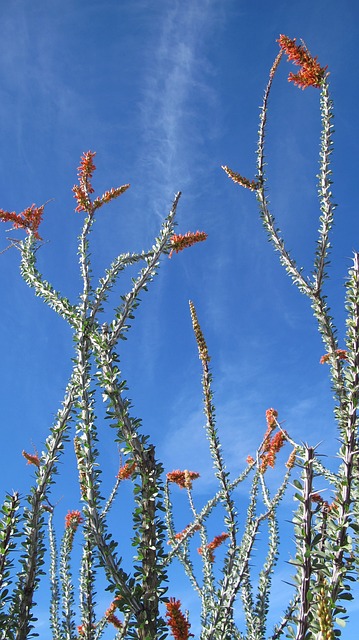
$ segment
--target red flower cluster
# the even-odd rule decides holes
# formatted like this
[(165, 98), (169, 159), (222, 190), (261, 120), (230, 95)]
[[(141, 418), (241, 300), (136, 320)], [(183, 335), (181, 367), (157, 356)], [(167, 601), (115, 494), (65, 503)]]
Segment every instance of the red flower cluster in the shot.
[(170, 238), (171, 248), (169, 258), (171, 258), (173, 252), (177, 253), (188, 247), (189, 247), (198, 242), (205, 241), (208, 237), (205, 232), (195, 231), (197, 232), (188, 232), (184, 235), (180, 234), (174, 235)]
[(127, 190), (131, 185), (127, 184), (116, 188), (112, 188), (104, 193), (101, 197), (96, 197), (93, 203), (94, 209), (98, 209), (103, 205), (118, 197)]
[[(229, 536), (230, 535), (226, 533), (222, 533), (214, 538), (207, 546), (207, 549), (209, 553), (209, 558), (210, 562), (214, 562), (214, 550), (220, 546)], [(199, 549), (198, 547), (198, 551), (202, 556), (203, 551), (201, 547)]]
[(92, 203), (89, 195), (94, 192), (91, 181), (96, 168), (93, 161), (96, 154), (97, 153), (89, 151), (82, 154), (80, 165), (78, 168), (79, 185), (74, 185), (72, 190), (77, 203), (76, 211), (79, 212), (84, 211), (88, 213), (92, 213), (103, 205), (118, 197), (128, 189), (130, 185), (128, 184), (116, 188), (112, 188), (104, 193), (101, 197), (97, 197)]
[[(188, 525), (186, 528), (176, 534), (175, 535), (174, 537), (175, 539), (180, 541), (187, 533), (187, 532), (191, 525)], [(200, 529), (200, 525), (196, 525), (192, 530), (195, 531), (201, 530)], [(172, 544), (171, 540), (170, 542), (169, 540), (168, 544)]]
[(256, 191), (260, 185), (254, 180), (251, 181), (230, 169), (228, 166), (222, 166), (222, 168), (226, 173), (234, 182), (239, 184), (244, 187), (249, 189), (252, 191)]
[(122, 626), (122, 622), (119, 619), (114, 613), (118, 606), (118, 602), (119, 598), (116, 598), (111, 604), (109, 608), (105, 611), (105, 616), (108, 622), (112, 623), (116, 629), (121, 629), (123, 625)]
[(287, 461), (285, 466), (289, 469), (291, 469), (294, 467), (296, 459), (296, 450), (294, 449), (291, 453)]
[(276, 419), (278, 416), (278, 411), (272, 408), (266, 410), (266, 420), (268, 427), (273, 428), (276, 426)]
[(278, 413), (275, 409), (271, 408), (266, 410), (266, 415), (267, 429), (264, 436), (264, 442), (263, 446), (264, 448), (269, 441), (270, 437), (270, 435), (276, 427), (277, 423), (276, 418), (278, 417)]
[(338, 505), (334, 500), (332, 503), (328, 503), (327, 501), (323, 499), (319, 493), (313, 493), (311, 496), (311, 501), (320, 505), (323, 510), (327, 513), (329, 513), (332, 511), (337, 511), (338, 507)]
[(38, 467), (39, 468), (40, 467), (40, 463), (38, 455), (34, 455), (30, 454), (23, 450), (22, 453), (23, 457), (27, 460), (27, 464), (32, 464)]
[(70, 529), (75, 532), (80, 524), (83, 522), (83, 519), (80, 511), (76, 510), (72, 511), (69, 511), (66, 516), (65, 519), (65, 525), (66, 529)]
[[(284, 430), (281, 430), (271, 437), (272, 432), (274, 431), (278, 423), (277, 422), (278, 413), (275, 409), (271, 408), (266, 410), (266, 416), (267, 428), (263, 439), (263, 443), (261, 447), (261, 452), (259, 458), (261, 462), (259, 468), (261, 473), (265, 472), (268, 466), (274, 468), (277, 453), (279, 452), (285, 443), (287, 434)], [(290, 469), (294, 466), (296, 458), (296, 453), (295, 449), (291, 453), (286, 464), (287, 468)], [(255, 461), (251, 455), (248, 455), (246, 459), (247, 464), (252, 465)]]
[(78, 168), (78, 173), (79, 183), (84, 186), (89, 193), (93, 193), (94, 191), (92, 187), (91, 181), (93, 174), (96, 169), (93, 160), (97, 152), (88, 151), (83, 154), (81, 158), (80, 165)]
[(38, 230), (40, 223), (41, 223), (45, 204), (37, 208), (34, 204), (29, 207), (18, 214), (0, 209), (0, 220), (13, 223), (13, 229), (22, 228), (29, 232), (34, 234), (35, 238), (41, 240)]
[(297, 65), (301, 67), (300, 71), (297, 74), (289, 73), (288, 81), (292, 82), (303, 89), (312, 86), (316, 88), (320, 87), (324, 78), (327, 67), (321, 67), (317, 61), (317, 57), (313, 57), (308, 50), (305, 45), (296, 45), (296, 39), (292, 40), (285, 35), (281, 35), (277, 41), (281, 49), (286, 53), (289, 61), (293, 61)]
[(185, 488), (192, 489), (192, 481), (200, 477), (199, 473), (193, 471), (183, 470), (185, 471), (176, 470), (167, 474), (167, 478), (168, 482), (176, 483), (180, 488)]
[(74, 537), (79, 525), (84, 521), (80, 512), (75, 510), (68, 512), (65, 518), (65, 531), (67, 536), (67, 540), (70, 548), (72, 548)]
[(189, 622), (183, 614), (180, 609), (181, 605), (180, 601), (174, 598), (170, 598), (166, 605), (167, 610), (166, 615), (167, 621), (172, 633), (173, 637), (177, 640), (187, 640), (191, 637), (195, 636), (189, 632), (191, 626)]
[(263, 448), (263, 452), (260, 457), (261, 459), (261, 464), (260, 468), (261, 474), (265, 472), (268, 466), (274, 468), (276, 456), (285, 443), (286, 439), (285, 432), (279, 431), (271, 438), (268, 437), (264, 442)]
[(75, 210), (79, 212), (84, 211), (89, 211), (91, 205), (91, 201), (89, 195), (94, 192), (91, 181), (94, 172), (96, 168), (93, 161), (96, 154), (97, 153), (89, 151), (83, 153), (78, 170), (79, 185), (75, 185), (73, 188), (74, 196), (77, 202), (77, 206)]
[[(347, 351), (342, 349), (338, 349), (334, 352), (339, 360), (348, 360)], [(331, 354), (327, 353), (320, 358), (320, 364), (322, 364), (326, 363), (330, 360)]]
[(136, 463), (134, 462), (128, 462), (124, 464), (126, 465), (121, 466), (117, 475), (117, 478), (121, 480), (129, 479), (133, 474), (135, 471), (136, 467)]
[[(85, 625), (81, 624), (82, 625), (78, 625), (77, 629), (79, 637), (85, 637), (86, 630), (85, 629)], [(92, 624), (92, 628), (95, 629), (96, 627), (96, 625), (94, 624)]]
[[(276, 455), (286, 441), (284, 430), (279, 432), (271, 438), (271, 434), (277, 425), (278, 411), (272, 408), (266, 409), (266, 416), (267, 428), (264, 437), (262, 447), (262, 452), (260, 456), (261, 462), (260, 470), (263, 474), (268, 466), (274, 467)], [(289, 459), (287, 463), (288, 468), (294, 465), (295, 459), (295, 451)], [(248, 455), (246, 459), (247, 464), (251, 465), (255, 462), (252, 456)]]

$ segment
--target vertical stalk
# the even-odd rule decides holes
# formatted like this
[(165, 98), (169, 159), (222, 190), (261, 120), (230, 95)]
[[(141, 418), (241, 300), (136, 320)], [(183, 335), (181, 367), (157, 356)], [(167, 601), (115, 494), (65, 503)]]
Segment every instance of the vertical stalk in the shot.
[(311, 547), (312, 545), (312, 520), (311, 497), (313, 490), (313, 470), (314, 448), (305, 446), (304, 471), (303, 502), (303, 518), (300, 555), (301, 559), (299, 594), (299, 616), (296, 636), (296, 640), (305, 640), (309, 627), (310, 605), (309, 595), (312, 572)]

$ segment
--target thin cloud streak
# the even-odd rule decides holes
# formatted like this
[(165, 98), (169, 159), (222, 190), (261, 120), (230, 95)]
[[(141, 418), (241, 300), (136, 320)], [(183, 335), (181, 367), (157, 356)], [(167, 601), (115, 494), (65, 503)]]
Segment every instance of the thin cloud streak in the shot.
[[(169, 210), (174, 194), (179, 191), (186, 191), (186, 199), (191, 198), (189, 186), (194, 179), (199, 184), (198, 178), (205, 141), (201, 136), (201, 131), (206, 124), (217, 103), (217, 99), (208, 79), (213, 70), (206, 54), (206, 45), (215, 28), (224, 23), (224, 9), (211, 0), (193, 0), (185, 2), (174, 1), (162, 14), (151, 43), (147, 40), (147, 63), (144, 74), (144, 85), (139, 124), (142, 134), (138, 163), (141, 176), (141, 190), (137, 196), (140, 200), (144, 194), (146, 210), (150, 205), (154, 233), (158, 230), (158, 217), (162, 220)], [(155, 374), (155, 355), (160, 339), (161, 323), (158, 314), (167, 284), (167, 274), (161, 274), (152, 293), (154, 303), (152, 316), (143, 331), (143, 360), (149, 378)], [(180, 214), (182, 223), (186, 215), (180, 202)], [(186, 207), (187, 215), (191, 215), (190, 208)]]
[[(185, 5), (177, 1), (164, 18), (160, 28), (159, 40), (153, 58), (148, 66), (142, 113), (143, 138), (144, 138), (142, 163), (148, 174), (150, 200), (154, 205), (156, 214), (163, 217), (164, 203), (168, 201), (169, 195), (186, 186), (191, 181), (190, 168), (200, 156), (201, 140), (195, 130), (199, 118), (208, 118), (208, 113), (202, 113), (216, 100), (206, 80), (209, 69), (209, 64), (202, 51), (215, 23), (218, 23), (218, 8), (212, 0), (196, 0)], [(205, 109), (200, 107), (204, 97), (206, 101)]]

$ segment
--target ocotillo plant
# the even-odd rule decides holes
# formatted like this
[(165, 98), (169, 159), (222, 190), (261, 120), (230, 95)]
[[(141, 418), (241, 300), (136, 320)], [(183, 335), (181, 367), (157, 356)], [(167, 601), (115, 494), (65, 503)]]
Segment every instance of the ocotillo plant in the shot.
[[(36, 479), (24, 507), (17, 493), (5, 497), (0, 528), (0, 639), (23, 640), (36, 635), (35, 592), (41, 578), (47, 543), (49, 547), (51, 596), (49, 626), (54, 640), (100, 639), (108, 628), (114, 628), (115, 639), (161, 640), (171, 635), (177, 640), (187, 640), (192, 636), (190, 618), (182, 612), (178, 595), (167, 584), (167, 569), (174, 559), (180, 561), (201, 604), (201, 640), (259, 640), (263, 638), (335, 638), (345, 622), (345, 601), (351, 597), (351, 582), (357, 578), (358, 512), (357, 408), (359, 364), (359, 259), (356, 253), (347, 280), (347, 329), (345, 350), (340, 347), (324, 291), (329, 259), (329, 235), (333, 222), (334, 207), (331, 199), (332, 107), (326, 68), (321, 67), (305, 46), (280, 35), (280, 52), (272, 66), (261, 110), (258, 144), (257, 176), (250, 180), (224, 166), (232, 180), (256, 193), (264, 227), (282, 263), (300, 292), (309, 298), (326, 349), (322, 361), (328, 363), (335, 396), (339, 443), (337, 471), (331, 471), (322, 464), (314, 446), (297, 444), (280, 424), (276, 408), (266, 410), (266, 430), (258, 447), (236, 478), (229, 475), (219, 439), (213, 401), (209, 351), (192, 301), (189, 308), (201, 362), (206, 433), (218, 486), (217, 492), (200, 510), (196, 507), (193, 486), (199, 474), (194, 470), (164, 471), (148, 434), (143, 435), (141, 422), (131, 415), (131, 403), (119, 368), (120, 342), (129, 328), (140, 299), (159, 269), (160, 259), (206, 239), (206, 232), (175, 234), (175, 216), (180, 197), (178, 193), (153, 245), (147, 252), (120, 254), (96, 284), (92, 275), (89, 242), (98, 209), (127, 191), (128, 184), (93, 198), (94, 153), (89, 151), (82, 156), (75, 193), (77, 212), (85, 216), (78, 247), (82, 287), (77, 304), (64, 297), (45, 280), (36, 267), (36, 253), (41, 243), (39, 228), (45, 208), (33, 205), (19, 214), (0, 210), (0, 219), (27, 231), (25, 240), (11, 240), (21, 254), (21, 274), (30, 287), (72, 327), (74, 338), (73, 368), (63, 401), (41, 455), (24, 452), (25, 459), (34, 466)], [(289, 253), (268, 205), (264, 157), (269, 93), (283, 52), (301, 68), (288, 79), (303, 88), (313, 87), (319, 90), (322, 125), (319, 182), (320, 225), (313, 274), (307, 278)], [(292, 474), (298, 505), (293, 517), (293, 596), (273, 631), (267, 629), (272, 577), (278, 556), (279, 508)], [(51, 491), (67, 441), (73, 439), (83, 509), (68, 512), (59, 552), (54, 519), (56, 512)], [(134, 570), (125, 571), (108, 524), (108, 513), (116, 508), (116, 499), (124, 480), (132, 482), (135, 504), (133, 519)], [(110, 495), (103, 497), (96, 408), (100, 388), (114, 436), (114, 447), (122, 446), (125, 457)], [(130, 290), (123, 294), (110, 322), (102, 320), (109, 294), (126, 268), (139, 264), (139, 270)], [(176, 531), (172, 488), (174, 483), (187, 492), (191, 521), (183, 531)], [(82, 555), (79, 586), (80, 616), (75, 607), (75, 590), (70, 558), (78, 529), (82, 531)], [(268, 468), (275, 465), (277, 454), (286, 444), (290, 447), (281, 483), (273, 493), (267, 480)], [(96, 583), (100, 564), (113, 599), (108, 609), (99, 618), (96, 603)], [(259, 575), (253, 557), (254, 545), (260, 531), (267, 541), (267, 551)], [(251, 478), (246, 514), (236, 503), (234, 489)], [(209, 540), (208, 521), (218, 513), (223, 514), (223, 531)], [(317, 490), (318, 477), (334, 492), (330, 505)], [(201, 576), (192, 554), (191, 538), (199, 537), (199, 557), (202, 561)], [(222, 544), (226, 547), (221, 571), (215, 564), (215, 550)], [(245, 620), (242, 630), (234, 607), (241, 597)], [(14, 555), (21, 548), (20, 559)]]

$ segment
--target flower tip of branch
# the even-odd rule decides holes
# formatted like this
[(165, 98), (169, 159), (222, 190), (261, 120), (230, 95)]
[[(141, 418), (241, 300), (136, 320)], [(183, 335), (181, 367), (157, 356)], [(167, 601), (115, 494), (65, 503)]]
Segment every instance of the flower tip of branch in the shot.
[(129, 479), (135, 472), (136, 468), (136, 463), (134, 462), (127, 462), (122, 466), (121, 466), (117, 475), (117, 477), (120, 481), (123, 480)]
[[(348, 360), (348, 355), (346, 350), (342, 349), (337, 349), (334, 353), (335, 356), (340, 360)], [(328, 353), (321, 356), (319, 363), (322, 364), (329, 362), (332, 354)]]
[(121, 629), (123, 626), (122, 622), (119, 619), (115, 614), (115, 612), (118, 606), (119, 602), (119, 598), (116, 598), (111, 604), (104, 614), (107, 621), (113, 624), (113, 626), (117, 629)]
[(195, 232), (188, 232), (185, 234), (175, 234), (170, 238), (170, 242), (171, 250), (169, 256), (171, 259), (173, 252), (177, 253), (199, 242), (205, 241), (209, 235), (202, 231), (197, 231)]
[(126, 184), (116, 188), (112, 188), (104, 193), (101, 197), (96, 197), (93, 203), (94, 208), (98, 209), (103, 205), (117, 198), (121, 195), (128, 189), (130, 188), (130, 184)]
[(45, 204), (38, 207), (33, 203), (31, 206), (25, 209), (18, 214), (13, 211), (11, 212), (0, 209), (0, 220), (7, 222), (13, 222), (13, 229), (21, 228), (25, 229), (27, 233), (33, 234), (36, 239), (43, 240), (37, 231), (42, 220)]
[(259, 182), (252, 180), (251, 181), (238, 173), (237, 173), (232, 170), (227, 166), (223, 166), (221, 167), (230, 178), (236, 183), (252, 191), (257, 191), (259, 187)]
[[(207, 549), (210, 562), (214, 562), (215, 557), (214, 554), (214, 550), (220, 546), (229, 536), (229, 534), (227, 533), (222, 533), (222, 534), (215, 536), (213, 540), (209, 543), (206, 546), (206, 550)], [(199, 549), (198, 547), (198, 553), (203, 556), (203, 550), (201, 546)]]
[(73, 510), (68, 512), (65, 518), (65, 527), (66, 529), (70, 529), (74, 532), (76, 531), (79, 525), (83, 523), (83, 518), (81, 512), (77, 510)]
[(181, 601), (174, 598), (170, 598), (166, 605), (167, 610), (166, 615), (168, 625), (171, 629), (172, 634), (175, 640), (187, 640), (191, 637), (195, 636), (189, 632), (191, 625), (187, 619), (181, 611)]
[(323, 82), (324, 78), (328, 75), (327, 71), (327, 67), (321, 67), (317, 61), (317, 57), (313, 57), (310, 53), (305, 44), (299, 45), (296, 44), (296, 39), (291, 39), (284, 35), (282, 33), (277, 41), (282, 51), (287, 55), (288, 61), (292, 61), (296, 65), (301, 68), (297, 74), (290, 73), (287, 81), (292, 82), (302, 89), (312, 86), (315, 88), (320, 88)]
[(40, 463), (39, 458), (37, 454), (30, 454), (23, 450), (22, 453), (23, 457), (27, 460), (27, 464), (32, 464), (39, 468), (40, 468)]
[(192, 489), (192, 481), (200, 477), (200, 474), (197, 472), (185, 470), (184, 471), (176, 470), (171, 472), (167, 473), (167, 481), (177, 484), (181, 488), (185, 488)]

